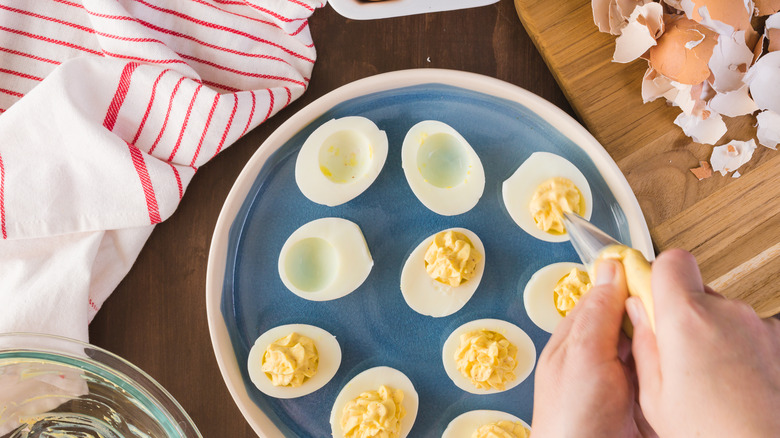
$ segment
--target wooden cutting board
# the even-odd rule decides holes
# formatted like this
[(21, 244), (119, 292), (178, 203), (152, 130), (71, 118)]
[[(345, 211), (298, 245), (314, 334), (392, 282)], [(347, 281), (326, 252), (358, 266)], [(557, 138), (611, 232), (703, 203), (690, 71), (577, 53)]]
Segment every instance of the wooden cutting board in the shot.
[[(699, 159), (708, 161), (713, 146), (694, 143), (673, 122), (680, 110), (658, 100), (644, 105), (640, 94), (642, 78), (648, 64), (642, 59), (629, 64), (611, 63), (615, 36), (599, 32), (593, 21), (590, 0), (514, 0), (519, 17), (581, 120), (617, 162), (635, 193), (643, 210), (657, 251), (677, 247), (691, 251), (699, 262), (705, 282), (727, 296), (749, 302), (762, 317), (780, 313), (780, 152), (759, 146), (750, 162), (738, 170), (742, 177), (722, 176), (718, 173), (699, 182), (688, 169), (698, 166)], [(755, 134), (752, 117), (727, 121), (729, 132), (719, 144), (735, 139), (746, 140)]]

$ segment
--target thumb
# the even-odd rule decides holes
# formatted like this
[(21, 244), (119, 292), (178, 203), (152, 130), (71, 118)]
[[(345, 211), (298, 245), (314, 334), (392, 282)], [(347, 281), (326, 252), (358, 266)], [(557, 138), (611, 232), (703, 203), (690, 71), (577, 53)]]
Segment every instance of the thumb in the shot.
[(648, 317), (641, 299), (637, 297), (629, 297), (626, 302), (626, 309), (634, 328), (632, 343), (632, 351), (634, 358), (639, 389), (639, 400), (644, 410), (648, 410), (658, 398), (661, 386), (661, 373), (658, 349), (655, 335), (650, 325)]

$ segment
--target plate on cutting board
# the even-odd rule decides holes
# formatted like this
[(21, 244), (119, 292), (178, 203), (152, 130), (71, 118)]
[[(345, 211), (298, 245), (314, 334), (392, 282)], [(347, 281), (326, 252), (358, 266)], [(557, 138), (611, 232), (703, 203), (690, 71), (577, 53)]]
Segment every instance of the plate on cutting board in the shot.
[(380, 1), (360, 0), (330, 0), (329, 4), (341, 15), (347, 18), (358, 20), (368, 20), (436, 12), (469, 8), (483, 6), (495, 3), (499, 0), (384, 0)]
[[(482, 75), (437, 69), (419, 69), (382, 74), (350, 83), (316, 100), (286, 121), (263, 143), (244, 168), (230, 192), (218, 220), (209, 255), (206, 292), (210, 334), (220, 370), (237, 405), (258, 434), (270, 436), (330, 437), (329, 414), (336, 395), (349, 379), (367, 368), (384, 364), (402, 371), (414, 382), (421, 406), (411, 436), (439, 437), (449, 421), (465, 411), (475, 409), (501, 409), (531, 422), (534, 374), (512, 390), (492, 395), (473, 395), (460, 390), (449, 380), (441, 364), (441, 348), (448, 335), (462, 323), (483, 317), (510, 320), (529, 334), (539, 354), (550, 336), (530, 322), (522, 303), (522, 290), (534, 271), (552, 262), (578, 261), (570, 244), (541, 242), (518, 228), (503, 207), (500, 186), (533, 151), (549, 151), (563, 156), (576, 165), (590, 181), (594, 202), (592, 222), (652, 257), (652, 244), (640, 208), (623, 175), (605, 151), (582, 126), (554, 105), (519, 87)], [(330, 119), (354, 115), (368, 117), (387, 133), (389, 144), (388, 160), (376, 181), (363, 194), (341, 206), (327, 207), (312, 203), (302, 195), (293, 178), (298, 148), (314, 129)], [(316, 303), (299, 298), (284, 287), (276, 270), (279, 251), (287, 237), (299, 226), (317, 218), (334, 216), (348, 219), (360, 225), (375, 263), (368, 279), (353, 293), (337, 300)], [(418, 121), (430, 119), (440, 120), (459, 130), (479, 155), (486, 173), (485, 193), (475, 207), (463, 215), (444, 217), (427, 210), (412, 193), (401, 170), (400, 147), (406, 131)], [(484, 242), (486, 265), (482, 283), (464, 308), (449, 317), (433, 318), (417, 314), (406, 305), (399, 288), (401, 268), (407, 255), (422, 238), (449, 227), (465, 227), (475, 232)], [(271, 327), (292, 323), (314, 324), (337, 336), (344, 356), (337, 375), (320, 390), (298, 399), (281, 400), (266, 397), (250, 382), (246, 367), (248, 352), (257, 337)]]

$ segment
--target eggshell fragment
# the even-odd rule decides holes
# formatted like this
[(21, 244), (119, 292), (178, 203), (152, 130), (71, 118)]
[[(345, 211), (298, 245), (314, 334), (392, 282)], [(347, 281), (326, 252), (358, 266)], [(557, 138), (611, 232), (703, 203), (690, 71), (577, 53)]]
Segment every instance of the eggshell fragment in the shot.
[(704, 161), (700, 161), (700, 167), (688, 169), (696, 176), (697, 180), (702, 180), (708, 178), (712, 176), (712, 168), (708, 162)]
[(660, 74), (651, 67), (648, 67), (644, 76), (641, 90), (643, 102), (646, 103), (662, 97), (666, 98), (670, 102), (674, 100), (679, 91), (670, 79)]
[(619, 63), (625, 63), (633, 61), (643, 55), (648, 49), (656, 44), (656, 39), (664, 32), (663, 12), (663, 8), (660, 3), (651, 2), (641, 6), (636, 7), (630, 16), (627, 25), (622, 29), (622, 33), (616, 40), (615, 50), (613, 60)]
[(620, 35), (635, 7), (649, 2), (651, 0), (592, 0), (592, 7), (594, 22), (599, 28), (601, 32), (610, 33), (614, 35)]
[(756, 148), (755, 140), (751, 139), (747, 141), (740, 141), (734, 140), (724, 145), (715, 147), (710, 158), (710, 162), (714, 171), (719, 171), (724, 176), (729, 172), (733, 171), (745, 164), (751, 157)]
[(776, 13), (780, 10), (780, 0), (755, 0), (755, 9), (758, 16), (763, 16), (770, 15)]
[(682, 128), (685, 134), (690, 137), (696, 142), (707, 144), (715, 144), (727, 131), (727, 127), (719, 113), (704, 111), (706, 117), (701, 117), (691, 114), (682, 113), (675, 119), (674, 123)]
[(780, 113), (780, 71), (780, 51), (775, 51), (764, 55), (750, 68), (745, 77), (745, 82), (749, 85), (751, 94), (757, 106), (761, 109), (770, 110), (776, 113)]
[(780, 114), (768, 110), (760, 113), (756, 116), (757, 124), (757, 137), (760, 144), (771, 149), (776, 149), (779, 142), (780, 144)]
[(685, 84), (693, 85), (705, 81), (710, 75), (708, 63), (717, 40), (717, 34), (711, 30), (685, 17), (678, 17), (666, 25), (666, 30), (657, 41), (657, 45), (650, 48), (649, 53), (650, 66), (662, 74), (675, 81)]
[(753, 100), (748, 94), (748, 89), (747, 85), (743, 85), (740, 89), (734, 91), (719, 93), (714, 96), (710, 101), (709, 106), (715, 111), (723, 115), (730, 117), (735, 117), (754, 113), (758, 108)]
[(714, 79), (711, 83), (712, 87), (719, 92), (727, 92), (734, 91), (740, 88), (744, 85), (743, 78), (753, 60), (754, 55), (745, 42), (744, 37), (744, 31), (739, 31), (729, 35), (719, 35), (708, 65), (713, 75)]
[(681, 4), (685, 12), (687, 17), (702, 24), (709, 25), (706, 21), (711, 20), (719, 22), (728, 25), (734, 30), (752, 31), (752, 27), (750, 21), (753, 9), (751, 0), (681, 0)]
[[(768, 51), (772, 52), (780, 50), (780, 13), (776, 13), (765, 20), (765, 37), (769, 40)], [(778, 0), (778, 5), (780, 5), (780, 0)]]

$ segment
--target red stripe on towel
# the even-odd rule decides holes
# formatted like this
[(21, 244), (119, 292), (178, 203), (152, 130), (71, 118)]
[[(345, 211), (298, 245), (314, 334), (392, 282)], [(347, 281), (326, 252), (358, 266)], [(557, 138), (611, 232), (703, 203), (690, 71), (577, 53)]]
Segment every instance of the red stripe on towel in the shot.
[(1, 30), (30, 38), (39, 40), (54, 44), (71, 48), (81, 51), (101, 56), (103, 56), (103, 52), (96, 51), (85, 47), (70, 43), (65, 41), (57, 40), (47, 37), (26, 32), (15, 29), (9, 28), (4, 26), (0, 26), (0, 30)]
[(150, 222), (153, 225), (161, 222), (157, 200), (142, 152), (135, 146), (129, 143), (127, 143), (134, 167), (139, 177), (140, 182), (143, 189), (148, 211)]
[(0, 51), (9, 53), (20, 56), (25, 57), (39, 61), (57, 65), (62, 64), (58, 61), (41, 57), (34, 55), (3, 47), (0, 47)]
[(223, 146), (234, 119), (234, 117), (237, 111), (238, 103), (238, 94), (234, 94), (234, 103), (233, 108), (225, 129), (222, 136), (219, 144), (218, 145), (212, 158), (216, 156), (221, 150)]
[(5, 171), (3, 162), (1, 154), (0, 157), (0, 227), (2, 234), (2, 238), (7, 240), (6, 222), (5, 213), (4, 198), (5, 176)]
[(119, 111), (127, 95), (129, 88), (132, 75), (135, 70), (139, 65), (138, 63), (127, 63), (123, 69), (117, 89), (109, 107), (103, 124), (106, 129), (112, 131), (117, 119)]
[(167, 161), (171, 162), (175, 156), (181, 144), (183, 136), (186, 130), (188, 123), (189, 119), (191, 115), (194, 104), (201, 89), (203, 85), (199, 85), (196, 89), (194, 93), (188, 108), (176, 143)]
[(1, 88), (0, 89), (0, 93), (3, 93), (11, 95), (19, 98), (23, 97), (23, 94), (18, 92)]
[(149, 102), (136, 134), (131, 144), (136, 144), (138, 139), (139, 138), (151, 110), (155, 97), (158, 84), (161, 79), (167, 72), (171, 71), (171, 69), (167, 69), (160, 73), (153, 84), (152, 91)]
[(164, 121), (159, 133), (157, 137), (149, 150), (149, 155), (153, 152), (160, 140), (167, 126), (171, 111), (174, 99), (181, 84), (186, 78), (182, 76), (176, 84), (171, 94), (168, 107)]
[(207, 133), (214, 113), (220, 98), (221, 94), (216, 94), (213, 102), (204, 128), (195, 152), (191, 162), (190, 167), (196, 170), (195, 163), (198, 157), (205, 137)]
[(32, 80), (37, 81), (41, 81), (44, 79), (43, 78), (31, 75), (21, 72), (0, 68), (0, 73), (5, 73)]

